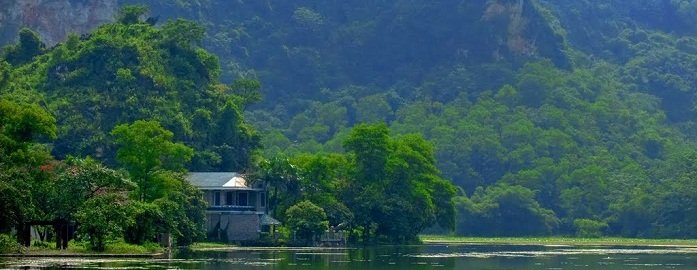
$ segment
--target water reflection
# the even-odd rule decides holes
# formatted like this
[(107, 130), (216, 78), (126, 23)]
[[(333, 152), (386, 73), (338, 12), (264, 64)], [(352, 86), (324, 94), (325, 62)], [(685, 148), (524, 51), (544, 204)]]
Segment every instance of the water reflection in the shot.
[(592, 247), (576, 248), (572, 247), (463, 245), (426, 245), (422, 246), (394, 246), (371, 248), (341, 249), (236, 249), (180, 252), (172, 259), (56, 259), (52, 258), (14, 259), (6, 258), (0, 259), (0, 268), (9, 269), (26, 269), (41, 268), (50, 269), (69, 268), (92, 269), (267, 269), (293, 270), (298, 269), (334, 270), (365, 269), (409, 270), (432, 269), (612, 269), (697, 269), (697, 249), (691, 248)]

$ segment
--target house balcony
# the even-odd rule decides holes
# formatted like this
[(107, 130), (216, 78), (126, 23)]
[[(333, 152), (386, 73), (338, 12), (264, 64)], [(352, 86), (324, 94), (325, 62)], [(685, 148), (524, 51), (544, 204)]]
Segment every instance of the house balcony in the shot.
[(222, 212), (256, 212), (257, 210), (255, 206), (249, 206), (229, 205), (220, 205), (216, 206), (210, 206), (206, 209), (209, 211)]

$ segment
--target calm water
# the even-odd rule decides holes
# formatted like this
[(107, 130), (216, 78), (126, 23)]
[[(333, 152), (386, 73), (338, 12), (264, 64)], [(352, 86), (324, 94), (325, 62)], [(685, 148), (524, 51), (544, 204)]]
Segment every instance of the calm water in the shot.
[(565, 247), (465, 245), (425, 245), (418, 246), (383, 247), (362, 249), (298, 249), (276, 250), (263, 249), (241, 250), (226, 250), (191, 252), (181, 252), (171, 259), (20, 259), (0, 258), (0, 268), (6, 269), (59, 268), (102, 269), (243, 269), (328, 269), (332, 270), (355, 269), (391, 269), (398, 270), (437, 269), (636, 269), (697, 269), (697, 248), (601, 247), (585, 247), (581, 248)]

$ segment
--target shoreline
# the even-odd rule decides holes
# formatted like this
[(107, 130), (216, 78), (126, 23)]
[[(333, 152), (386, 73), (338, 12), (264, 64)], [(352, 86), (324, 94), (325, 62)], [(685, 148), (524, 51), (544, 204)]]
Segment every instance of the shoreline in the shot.
[(30, 253), (4, 254), (0, 254), (0, 258), (142, 258), (151, 259), (162, 258), (167, 255), (163, 253), (141, 254), (126, 254), (104, 253), (105, 254), (97, 253), (34, 253), (28, 252)]
[[(644, 247), (667, 248), (697, 248), (697, 239), (654, 239), (632, 238), (615, 238), (611, 237), (603, 238), (546, 237), (465, 237), (430, 235), (420, 235), (421, 244), (409, 244), (404, 246), (435, 245), (470, 245), (474, 246), (485, 245), (537, 246), (556, 247)], [(128, 258), (153, 259), (166, 258), (168, 254), (164, 252), (142, 253), (103, 253), (81, 252), (49, 252), (36, 250), (23, 253), (10, 253), (0, 254), (0, 258)], [(360, 246), (330, 247), (264, 247), (242, 246), (212, 243), (201, 243), (188, 248), (192, 251), (239, 251), (243, 252), (264, 251), (307, 251), (330, 250), (337, 251), (364, 248)], [(364, 247), (367, 248), (394, 245), (377, 245)]]
[(559, 237), (490, 237), (465, 237), (449, 236), (423, 235), (419, 237), (423, 244), (469, 245), (521, 245), (544, 246), (623, 246), (646, 247), (665, 247), (688, 248), (697, 248), (697, 239), (656, 239), (634, 238), (617, 238), (613, 237), (589, 238)]
[(219, 247), (197, 248), (191, 248), (190, 251), (303, 251), (326, 250), (347, 250), (354, 249), (357, 248), (352, 246), (340, 247), (286, 247), (282, 246), (276, 247), (264, 247), (242, 246), (237, 246), (231, 245), (227, 247)]

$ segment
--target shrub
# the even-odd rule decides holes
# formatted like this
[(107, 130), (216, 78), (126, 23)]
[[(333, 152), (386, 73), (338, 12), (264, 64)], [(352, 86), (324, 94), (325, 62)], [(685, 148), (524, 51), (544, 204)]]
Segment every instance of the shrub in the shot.
[(50, 249), (52, 246), (50, 242), (44, 241), (43, 241), (36, 240), (32, 242), (31, 246), (35, 248), (46, 249)]
[(17, 242), (15, 238), (9, 235), (4, 234), (0, 234), (0, 253), (20, 253), (24, 251), (24, 248)]
[(574, 225), (576, 229), (576, 235), (580, 237), (586, 237), (595, 238), (603, 236), (603, 232), (607, 229), (608, 225), (606, 222), (589, 219), (574, 219)]
[(163, 250), (158, 244), (150, 242), (146, 242), (141, 245), (137, 245), (131, 244), (121, 241), (116, 241), (109, 244), (105, 251), (108, 253), (119, 254), (140, 254), (160, 252)]

